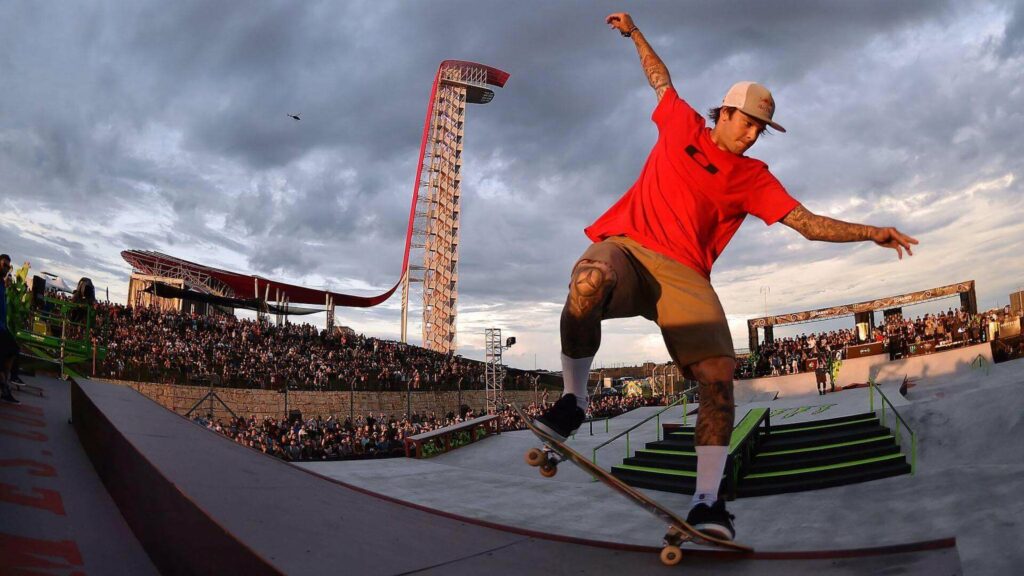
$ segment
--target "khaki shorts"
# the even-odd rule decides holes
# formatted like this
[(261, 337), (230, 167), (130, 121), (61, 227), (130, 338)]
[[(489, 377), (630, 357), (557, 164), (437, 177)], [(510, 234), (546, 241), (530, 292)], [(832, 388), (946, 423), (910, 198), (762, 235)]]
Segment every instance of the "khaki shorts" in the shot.
[(660, 328), (669, 353), (676, 365), (682, 369), (707, 358), (723, 356), (735, 358), (731, 334), (723, 308), (710, 282), (699, 273), (672, 259), (645, 248), (635, 241), (624, 236), (615, 236), (591, 245), (576, 263), (573, 272), (582, 260), (593, 260), (607, 263), (616, 274), (616, 283), (611, 295), (602, 311), (602, 319), (642, 316), (656, 322)]

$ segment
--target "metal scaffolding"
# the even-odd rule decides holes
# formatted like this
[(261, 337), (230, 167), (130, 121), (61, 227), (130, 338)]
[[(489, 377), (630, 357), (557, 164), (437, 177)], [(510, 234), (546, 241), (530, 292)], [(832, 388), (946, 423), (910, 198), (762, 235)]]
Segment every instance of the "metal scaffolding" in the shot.
[(132, 266), (135, 273), (161, 278), (178, 279), (183, 281), (182, 286), (204, 293), (220, 296), (236, 297), (235, 290), (220, 280), (201, 270), (194, 264), (156, 252), (137, 250), (121, 252), (122, 257)]
[(504, 402), (504, 390), (505, 368), (502, 361), (503, 344), (500, 329), (485, 329), (485, 371), (486, 405), (488, 414), (495, 414)]
[(410, 283), (420, 283), (422, 287), (422, 331), (423, 347), (442, 353), (453, 353), (456, 348), (456, 316), (457, 312), (461, 170), (466, 103), (487, 103), (494, 97), (487, 85), (502, 85), (506, 76), (497, 76), (495, 69), (477, 64), (446, 60), (439, 69), (428, 113), (428, 120), (417, 184), (418, 194), (415, 207), (411, 248), (422, 253), (421, 264), (411, 264), (416, 258), (411, 254), (402, 281), (401, 341), (407, 343), (407, 330)]

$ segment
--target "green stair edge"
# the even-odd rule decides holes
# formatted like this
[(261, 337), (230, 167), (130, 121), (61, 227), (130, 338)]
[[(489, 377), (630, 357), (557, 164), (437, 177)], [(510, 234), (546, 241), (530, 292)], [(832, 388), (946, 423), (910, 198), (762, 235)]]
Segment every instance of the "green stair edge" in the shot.
[(901, 451), (900, 453), (870, 458), (861, 460), (844, 462), (842, 463), (801, 469), (773, 472), (750, 474), (743, 477), (742, 480), (777, 477), (802, 474), (853, 467), (855, 466), (899, 459), (905, 460), (905, 456)]
[[(852, 467), (859, 465), (906, 458), (902, 453), (884, 456), (832, 465), (787, 471), (755, 474), (745, 476), (740, 480), (785, 476)], [(696, 472), (656, 468), (623, 464), (621, 465), (613, 466), (612, 470), (620, 469), (624, 470), (644, 472), (669, 476), (696, 478)]]
[(876, 415), (871, 417), (866, 417), (860, 420), (848, 421), (830, 424), (826, 424), (781, 430), (772, 430), (771, 436), (786, 434), (796, 432), (816, 430), (862, 424), (872, 421), (879, 421)]
[(879, 440), (888, 439), (895, 441), (895, 436), (890, 434), (871, 438), (844, 442), (820, 446), (815, 446), (804, 448), (786, 450), (763, 452), (758, 452), (757, 456), (776, 456), (816, 451), (849, 446), (874, 442)]
[(696, 456), (696, 452), (682, 451), (675, 450), (655, 449), (641, 449), (636, 452), (639, 453), (646, 453), (665, 454), (669, 455), (690, 456)]
[[(853, 420), (829, 424), (824, 424), (804, 426), (797, 428), (785, 429), (777, 430), (773, 429), (770, 435), (781, 435), (790, 433), (823, 429), (863, 424), (872, 421), (878, 421), (878, 416), (865, 416), (858, 420)], [(666, 436), (694, 436), (694, 431), (672, 431)], [(745, 423), (741, 421), (734, 430), (738, 430)]]
[[(730, 455), (736, 450), (738, 442), (754, 428), (755, 424), (763, 415), (769, 409), (765, 408), (756, 408), (749, 411), (743, 418), (734, 428), (731, 433), (729, 448)], [(669, 434), (669, 436), (675, 435), (684, 436), (693, 436), (694, 432), (684, 431), (677, 431)], [(688, 455), (695, 455), (695, 453), (685, 453)], [(667, 452), (672, 454), (672, 451)]]
[[(736, 448), (737, 442), (751, 431), (754, 427), (756, 422), (767, 412), (767, 408), (757, 408), (749, 411), (740, 422), (733, 430), (730, 442), (729, 451), (731, 454)], [(696, 472), (646, 467), (622, 464), (613, 468), (654, 473), (675, 476), (696, 478)], [(695, 451), (693, 453), (678, 451), (661, 451), (661, 453), (671, 453), (691, 455), (696, 455)], [(655, 450), (639, 450), (638, 452), (648, 451), (652, 452)]]
[(638, 471), (673, 476), (693, 478), (696, 478), (696, 472), (646, 467), (640, 466), (621, 464), (612, 467), (612, 470), (621, 469), (633, 471)]

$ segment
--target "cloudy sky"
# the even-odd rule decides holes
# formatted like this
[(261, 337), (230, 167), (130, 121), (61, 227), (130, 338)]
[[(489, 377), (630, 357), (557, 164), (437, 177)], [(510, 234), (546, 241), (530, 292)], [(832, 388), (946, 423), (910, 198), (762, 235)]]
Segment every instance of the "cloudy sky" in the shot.
[[(1005, 304), (1024, 279), (1024, 5), (1011, 1), (712, 2), (695, 0), (617, 4), (605, 2), (383, 1), (364, 2), (3, 2), (0, 16), (0, 251), (71, 280), (87, 275), (123, 303), (131, 268), (118, 255), (124, 249), (157, 250), (195, 261), (301, 284), (369, 296), (387, 289), (398, 279), (420, 135), (433, 75), (444, 59), (471, 60), (503, 69), (512, 77), (491, 103), (467, 110), (462, 211), (459, 317), (460, 353), (481, 358), (484, 327), (499, 327), (520, 341), (505, 357), (514, 367), (558, 369), (558, 318), (572, 264), (589, 242), (581, 232), (633, 183), (657, 134), (650, 118), (655, 102), (631, 42), (610, 31), (602, 20), (610, 12), (628, 9), (668, 66), (678, 92), (700, 111), (715, 105), (735, 80), (758, 80), (774, 90), (778, 120), (789, 132), (768, 136), (751, 149), (811, 211), (853, 221), (898, 227), (922, 242), (909, 260), (872, 245), (810, 243), (788, 228), (749, 218), (716, 264), (712, 279), (727, 311), (737, 347), (746, 347), (745, 319), (768, 311), (778, 313), (866, 300), (975, 278), (981, 307)], [(597, 365), (668, 359), (655, 326), (638, 319), (607, 322)], [(400, 302), (398, 297), (374, 309), (339, 309), (339, 321), (372, 336), (398, 338)]]

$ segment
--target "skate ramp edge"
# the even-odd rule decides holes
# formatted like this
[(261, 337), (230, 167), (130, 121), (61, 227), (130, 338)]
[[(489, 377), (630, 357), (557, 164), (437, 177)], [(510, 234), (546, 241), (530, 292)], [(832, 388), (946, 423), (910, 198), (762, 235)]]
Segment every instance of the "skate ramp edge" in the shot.
[[(83, 379), (73, 381), (71, 395), (73, 425), (87, 454), (127, 522), (159, 570), (166, 574), (288, 574), (333, 572), (342, 566), (352, 573), (371, 574), (425, 573), (470, 574), (484, 570), (496, 574), (525, 573), (543, 564), (550, 573), (615, 573), (661, 569), (657, 546), (641, 546), (548, 534), (461, 516), (408, 503), (317, 474), (237, 444), (166, 409), (132, 389)], [(761, 574), (864, 573), (902, 566), (916, 573), (962, 573), (955, 537), (887, 546), (842, 550), (764, 551), (742, 554), (711, 549), (685, 548), (683, 564), (694, 574)], [(395, 542), (399, 532), (416, 536), (400, 541), (401, 554), (380, 542)]]

